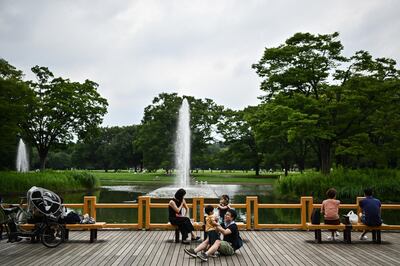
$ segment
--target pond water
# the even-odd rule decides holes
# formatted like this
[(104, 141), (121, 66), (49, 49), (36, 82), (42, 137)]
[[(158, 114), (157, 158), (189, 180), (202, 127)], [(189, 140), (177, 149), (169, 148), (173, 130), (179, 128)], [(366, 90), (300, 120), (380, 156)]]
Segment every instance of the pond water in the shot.
[[(129, 203), (136, 202), (139, 196), (145, 195), (163, 186), (158, 184), (146, 185), (141, 185), (130, 183), (118, 183), (115, 185), (103, 186), (100, 190), (90, 193), (60, 193), (66, 203), (82, 203), (84, 195), (96, 195), (98, 203)], [(231, 198), (231, 203), (245, 203), (247, 196), (258, 196), (259, 203), (299, 203), (300, 200), (293, 201), (281, 198), (274, 195), (272, 185), (230, 185), (223, 184), (219, 185), (212, 185), (217, 194), (227, 193)], [(259, 209), (259, 223), (300, 223), (300, 209)], [(137, 209), (97, 209), (97, 220), (109, 223), (137, 223)], [(386, 224), (400, 224), (400, 210), (382, 210), (382, 216)], [(168, 221), (168, 209), (151, 209), (151, 223), (164, 223)], [(238, 221), (246, 221), (246, 209), (238, 209)], [(19, 202), (20, 195), (15, 195), (11, 197), (5, 198), (7, 202)], [(344, 203), (354, 203), (356, 199), (340, 199)], [(217, 199), (206, 199), (204, 203), (218, 203)], [(168, 199), (152, 200), (154, 202), (168, 202)], [(346, 213), (350, 210), (341, 210), (341, 215)]]

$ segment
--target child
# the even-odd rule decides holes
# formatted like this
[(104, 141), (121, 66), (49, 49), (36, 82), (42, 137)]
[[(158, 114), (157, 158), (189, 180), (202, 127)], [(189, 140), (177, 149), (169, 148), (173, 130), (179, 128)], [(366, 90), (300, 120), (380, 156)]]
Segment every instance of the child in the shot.
[[(324, 220), (325, 224), (335, 225), (339, 225), (340, 224), (339, 215), (339, 209), (340, 201), (336, 199), (336, 191), (334, 188), (330, 188), (326, 193), (326, 194), (328, 198), (322, 202), (321, 211), (324, 215)], [(332, 232), (332, 236), (328, 236), (328, 240), (335, 240), (335, 232), (337, 237), (340, 234), (334, 230), (329, 230)]]
[(226, 213), (230, 208), (229, 203), (229, 196), (227, 195), (222, 195), (220, 199), (220, 204), (218, 205), (219, 215), (219, 222), (223, 227), (224, 221), (224, 217)]
[(207, 215), (206, 220), (205, 230), (207, 234), (207, 236), (209, 240), (209, 244), (210, 246), (213, 245), (216, 240), (220, 240), (218, 232), (217, 233), (216, 228), (218, 225), (217, 220), (218, 222), (218, 218), (214, 216), (214, 207), (210, 205), (208, 205), (205, 207), (205, 211)]

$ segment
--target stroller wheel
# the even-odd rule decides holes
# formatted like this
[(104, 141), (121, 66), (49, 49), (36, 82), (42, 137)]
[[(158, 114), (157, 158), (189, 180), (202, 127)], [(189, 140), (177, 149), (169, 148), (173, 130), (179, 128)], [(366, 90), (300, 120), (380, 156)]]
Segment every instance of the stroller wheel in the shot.
[(62, 225), (57, 223), (48, 223), (44, 228), (42, 232), (41, 239), (42, 243), (47, 247), (51, 248), (56, 247), (63, 242), (65, 237), (65, 233), (64, 229)]

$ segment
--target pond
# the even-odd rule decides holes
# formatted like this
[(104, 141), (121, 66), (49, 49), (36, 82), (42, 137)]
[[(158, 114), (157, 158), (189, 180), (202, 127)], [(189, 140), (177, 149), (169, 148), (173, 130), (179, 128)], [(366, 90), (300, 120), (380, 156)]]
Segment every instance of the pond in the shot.
[[(155, 184), (147, 185), (139, 185), (136, 183), (125, 182), (114, 185), (104, 186), (99, 190), (93, 193), (59, 193), (63, 197), (66, 203), (82, 203), (84, 195), (96, 195), (98, 203), (127, 203), (136, 202), (139, 196), (145, 195), (163, 186)], [(231, 203), (245, 203), (247, 196), (258, 196), (259, 203), (299, 203), (300, 199), (292, 201), (278, 197), (274, 194), (272, 185), (227, 185), (213, 185), (214, 188), (220, 186), (220, 192), (226, 192), (231, 198)], [(285, 224), (292, 223), (300, 223), (300, 209), (259, 209), (259, 223), (272, 223), (276, 224), (281, 223)], [(135, 223), (137, 220), (137, 209), (97, 209), (97, 220), (109, 223)], [(382, 210), (382, 216), (386, 224), (400, 224), (400, 210)], [(168, 209), (152, 209), (151, 214), (151, 223), (164, 223), (168, 221)], [(238, 221), (246, 221), (246, 209), (238, 209)], [(15, 195), (12, 198), (8, 197), (6, 202), (18, 202), (21, 195)], [(340, 199), (344, 203), (355, 203), (355, 199)], [(217, 203), (217, 200), (206, 200), (206, 203)], [(341, 210), (340, 215), (347, 213), (350, 210)], [(152, 200), (159, 202), (168, 202), (168, 200)]]

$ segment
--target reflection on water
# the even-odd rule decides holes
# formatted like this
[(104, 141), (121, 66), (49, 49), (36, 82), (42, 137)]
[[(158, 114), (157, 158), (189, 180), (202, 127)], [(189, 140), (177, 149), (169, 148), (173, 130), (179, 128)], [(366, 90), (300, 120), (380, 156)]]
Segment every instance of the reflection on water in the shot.
[[(138, 197), (149, 193), (161, 187), (161, 185), (131, 185), (125, 184), (114, 186), (105, 186), (96, 192), (78, 193), (60, 193), (66, 203), (82, 203), (84, 195), (93, 195), (97, 197), (97, 202), (102, 203), (120, 203), (137, 202)], [(231, 198), (231, 203), (245, 203), (247, 196), (251, 196), (258, 195), (258, 203), (297, 203), (301, 200), (291, 201), (277, 197), (272, 193), (273, 189), (271, 185), (212, 185), (216, 191), (229, 190), (228, 194)], [(259, 209), (259, 223), (281, 223), (285, 224), (290, 223), (300, 223), (300, 209)], [(138, 214), (136, 209), (97, 209), (97, 220), (109, 223), (136, 223)], [(152, 223), (164, 223), (168, 221), (168, 210), (164, 208), (151, 209), (151, 219)], [(400, 210), (382, 210), (382, 216), (385, 223), (390, 224), (400, 224)], [(238, 213), (238, 221), (246, 221), (246, 209), (237, 209)], [(11, 202), (15, 203), (19, 202), (19, 197), (24, 195), (15, 195), (11, 197), (9, 196), (3, 198), (7, 202)], [(340, 199), (344, 203), (354, 203), (356, 199)], [(204, 203), (217, 203), (217, 199), (206, 199)], [(340, 215), (345, 214), (350, 210), (341, 210)], [(154, 199), (153, 201), (162, 202), (168, 202), (168, 200), (158, 200)], [(230, 188), (227, 186), (235, 186)]]

